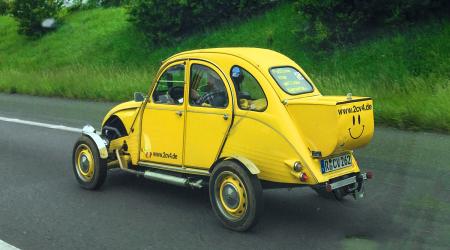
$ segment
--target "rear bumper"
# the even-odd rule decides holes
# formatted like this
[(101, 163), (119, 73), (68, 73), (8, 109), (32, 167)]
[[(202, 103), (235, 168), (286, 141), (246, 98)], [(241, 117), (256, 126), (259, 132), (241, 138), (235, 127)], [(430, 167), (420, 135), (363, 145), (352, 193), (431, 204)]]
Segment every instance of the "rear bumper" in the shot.
[(351, 176), (347, 176), (334, 179), (322, 184), (319, 184), (318, 187), (324, 189), (328, 192), (333, 192), (336, 194), (342, 195), (352, 194), (356, 200), (364, 197), (364, 184), (367, 180), (372, 178), (372, 172), (367, 173), (358, 173)]
[(356, 175), (348, 178), (347, 178), (337, 181), (329, 183), (327, 181), (326, 185), (327, 191), (332, 191), (336, 189), (354, 184), (361, 184), (368, 179), (367, 174), (368, 173), (360, 173)]

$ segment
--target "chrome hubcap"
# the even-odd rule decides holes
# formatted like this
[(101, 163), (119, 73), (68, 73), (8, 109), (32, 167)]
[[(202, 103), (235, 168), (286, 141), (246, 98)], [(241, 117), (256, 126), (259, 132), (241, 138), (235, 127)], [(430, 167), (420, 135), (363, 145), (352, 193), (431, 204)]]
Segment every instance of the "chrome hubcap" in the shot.
[(223, 187), (222, 196), (224, 199), (225, 205), (231, 209), (233, 209), (237, 208), (240, 202), (240, 200), (238, 192), (235, 186), (231, 184), (227, 184)]
[(80, 161), (80, 166), (83, 172), (88, 172), (89, 168), (89, 160), (87, 156), (83, 154), (80, 158), (81, 158)]

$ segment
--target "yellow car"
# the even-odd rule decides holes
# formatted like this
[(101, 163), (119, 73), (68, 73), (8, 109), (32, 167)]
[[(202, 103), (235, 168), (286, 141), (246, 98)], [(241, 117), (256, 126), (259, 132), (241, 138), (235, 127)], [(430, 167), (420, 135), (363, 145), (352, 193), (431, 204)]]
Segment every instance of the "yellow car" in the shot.
[(228, 228), (239, 231), (247, 230), (255, 224), (263, 209), (263, 188), (309, 186), (322, 194), (328, 192), (340, 199), (348, 193), (359, 199), (364, 195), (363, 183), (373, 175), (369, 172), (362, 174), (352, 151), (369, 143), (374, 132), (373, 104), (371, 98), (348, 95), (344, 96), (323, 96), (300, 66), (286, 56), (271, 50), (252, 48), (219, 48), (188, 51), (174, 55), (164, 61), (147, 96), (136, 93), (133, 101), (122, 103), (113, 108), (103, 120), (101, 132), (88, 125), (84, 127), (81, 138), (76, 142), (73, 152), (73, 168), (76, 178), (82, 187), (89, 189), (99, 188), (104, 182), (108, 169), (116, 168), (157, 181), (194, 188), (208, 187), (213, 210), (221, 222)]

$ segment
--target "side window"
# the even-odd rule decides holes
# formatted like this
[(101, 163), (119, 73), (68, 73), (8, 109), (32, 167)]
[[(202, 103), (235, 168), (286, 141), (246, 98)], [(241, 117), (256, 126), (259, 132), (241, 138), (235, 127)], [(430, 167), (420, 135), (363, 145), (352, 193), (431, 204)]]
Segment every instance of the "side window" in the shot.
[(265, 95), (261, 87), (255, 78), (247, 71), (241, 67), (237, 66), (233, 66), (231, 70), (231, 78), (233, 81), (236, 91), (238, 104), (240, 109), (244, 110), (259, 111), (264, 111), (267, 107), (267, 100)]
[(176, 65), (171, 67), (164, 72), (157, 83), (156, 88), (153, 93), (153, 101), (156, 103), (170, 104), (181, 105), (184, 101), (183, 99), (184, 95), (184, 83), (185, 69), (184, 65), (180, 64), (181, 65)]
[(218, 108), (225, 108), (228, 104), (228, 97), (226, 89), (224, 83), (220, 77), (215, 71), (210, 68), (206, 66), (197, 64), (193, 64), (191, 67), (190, 92), (189, 98), (189, 102), (191, 106), (213, 107)]

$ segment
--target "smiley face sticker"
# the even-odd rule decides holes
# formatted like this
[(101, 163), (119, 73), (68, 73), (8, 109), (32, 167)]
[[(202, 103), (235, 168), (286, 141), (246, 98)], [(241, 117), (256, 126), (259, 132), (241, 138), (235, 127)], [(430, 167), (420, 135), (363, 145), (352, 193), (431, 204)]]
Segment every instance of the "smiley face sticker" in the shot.
[(353, 125), (352, 127), (348, 129), (350, 137), (353, 139), (357, 139), (361, 137), (364, 131), (365, 127), (363, 124), (361, 127), (361, 117), (358, 113), (357, 117), (356, 115), (353, 115)]

